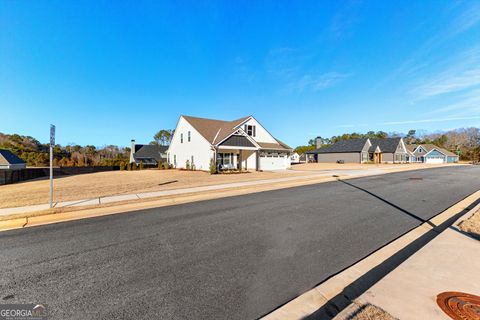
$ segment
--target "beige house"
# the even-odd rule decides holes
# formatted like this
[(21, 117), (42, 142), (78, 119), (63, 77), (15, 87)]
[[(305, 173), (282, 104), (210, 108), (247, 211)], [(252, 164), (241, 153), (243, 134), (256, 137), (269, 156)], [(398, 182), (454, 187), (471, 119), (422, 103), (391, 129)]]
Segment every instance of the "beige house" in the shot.
[(364, 163), (368, 162), (381, 163), (403, 163), (407, 162), (407, 149), (402, 138), (392, 138), (378, 139), (363, 138), (359, 139), (342, 140), (332, 145), (318, 148), (307, 152), (308, 158), (313, 159), (313, 161), (323, 163)]

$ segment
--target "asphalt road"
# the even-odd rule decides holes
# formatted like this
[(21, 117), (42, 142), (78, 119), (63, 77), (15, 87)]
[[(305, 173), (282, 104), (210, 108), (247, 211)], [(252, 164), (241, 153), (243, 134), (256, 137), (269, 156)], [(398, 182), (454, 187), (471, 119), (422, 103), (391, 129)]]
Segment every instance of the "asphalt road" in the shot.
[(263, 315), (311, 288), (329, 276), (346, 267), (417, 225), (474, 192), (480, 189), (480, 167), (448, 167), (347, 180), (348, 184), (341, 182), (325, 183), (141, 211), (4, 232), (0, 235), (0, 303), (42, 303), (47, 305), (52, 319), (252, 319)]

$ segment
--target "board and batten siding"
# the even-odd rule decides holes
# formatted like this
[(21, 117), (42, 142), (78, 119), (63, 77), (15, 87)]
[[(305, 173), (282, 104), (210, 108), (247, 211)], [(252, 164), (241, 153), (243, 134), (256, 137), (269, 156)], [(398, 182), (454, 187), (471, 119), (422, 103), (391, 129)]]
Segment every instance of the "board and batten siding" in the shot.
[[(182, 116), (180, 118), (168, 150), (168, 162), (177, 168), (186, 168), (187, 159), (191, 163), (191, 159), (193, 155), (196, 170), (209, 170), (210, 160), (214, 158), (214, 153), (211, 149), (211, 144), (192, 126)], [(190, 130), (190, 141), (188, 141), (188, 133)], [(182, 144), (181, 137), (183, 133), (183, 142)]]
[(354, 153), (319, 153), (317, 156), (317, 161), (321, 163), (334, 163), (340, 160), (342, 160), (346, 163), (360, 163), (361, 159), (361, 154), (360, 152), (356, 152)]

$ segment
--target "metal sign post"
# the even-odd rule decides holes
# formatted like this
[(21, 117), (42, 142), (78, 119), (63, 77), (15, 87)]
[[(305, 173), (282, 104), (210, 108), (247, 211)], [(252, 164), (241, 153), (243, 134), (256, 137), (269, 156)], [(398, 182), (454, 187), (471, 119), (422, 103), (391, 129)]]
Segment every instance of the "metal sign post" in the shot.
[(53, 150), (55, 143), (55, 125), (50, 125), (50, 208), (54, 207), (53, 206)]

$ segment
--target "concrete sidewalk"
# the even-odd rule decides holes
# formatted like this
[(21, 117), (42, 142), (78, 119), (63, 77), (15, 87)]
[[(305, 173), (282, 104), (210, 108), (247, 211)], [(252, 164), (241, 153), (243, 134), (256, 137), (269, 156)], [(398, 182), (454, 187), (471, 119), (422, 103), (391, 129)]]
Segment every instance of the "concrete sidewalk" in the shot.
[[(233, 183), (213, 185), (176, 189), (160, 191), (140, 193), (116, 195), (112, 196), (102, 197), (61, 202), (54, 202), (54, 208), (76, 207), (105, 204), (110, 203), (123, 201), (145, 199), (166, 196), (179, 195), (202, 192), (236, 188), (249, 186), (253, 186), (277, 183), (325, 177), (331, 177), (333, 173), (329, 172), (327, 173), (323, 173), (311, 174), (303, 176), (293, 176), (282, 178), (270, 179)], [(26, 213), (47, 210), (49, 209), (49, 204), (41, 204), (39, 205), (34, 205), (21, 207), (5, 208), (0, 209), (0, 217), (21, 213)], [(370, 173), (371, 172), (365, 174), (378, 174), (378, 172)]]
[[(229, 189), (244, 187), (295, 181), (317, 179), (317, 178), (337, 176), (350, 177), (350, 178), (368, 176), (389, 173), (389, 170), (374, 169), (364, 170), (339, 170), (305, 171), (306, 175), (298, 176), (291, 176), (283, 178), (267, 179), (251, 181), (203, 186), (175, 189), (160, 191), (139, 193), (125, 194), (93, 198), (59, 202), (54, 202), (53, 208), (61, 208), (91, 206), (118, 202), (154, 198), (166, 196), (180, 195), (210, 191)], [(7, 208), (0, 208), (0, 217), (23, 213), (28, 213), (47, 210), (49, 209), (49, 203), (44, 204)]]
[(452, 320), (449, 316), (444, 313), (436, 303), (437, 295), (444, 292), (461, 292), (480, 296), (480, 242), (458, 228), (458, 224), (480, 209), (478, 205), (471, 213), (461, 218), (453, 225), (445, 230), (424, 247), (391, 272), (363, 294), (352, 304), (335, 317), (336, 320), (356, 319), (355, 315), (365, 306), (373, 305), (382, 309), (395, 318), (402, 320), (419, 319), (437, 319)]

